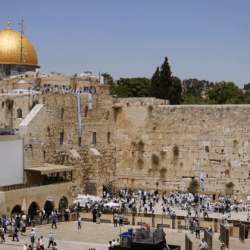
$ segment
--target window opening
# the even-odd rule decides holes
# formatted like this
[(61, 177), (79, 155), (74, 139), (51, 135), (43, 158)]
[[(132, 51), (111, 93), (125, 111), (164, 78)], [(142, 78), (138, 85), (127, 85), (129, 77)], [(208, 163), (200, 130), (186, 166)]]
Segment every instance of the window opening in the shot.
[(60, 145), (63, 145), (64, 133), (62, 132), (60, 132)]
[(108, 132), (107, 135), (107, 143), (110, 143), (110, 132)]
[(96, 144), (96, 132), (93, 132), (93, 144)]

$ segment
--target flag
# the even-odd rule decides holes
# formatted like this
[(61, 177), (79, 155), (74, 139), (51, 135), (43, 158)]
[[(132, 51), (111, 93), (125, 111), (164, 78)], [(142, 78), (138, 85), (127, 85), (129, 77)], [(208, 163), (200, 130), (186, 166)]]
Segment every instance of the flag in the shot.
[(203, 173), (201, 169), (200, 171), (200, 181), (202, 185), (202, 191), (204, 191), (204, 182)]
[(82, 133), (81, 122), (81, 97), (79, 92), (78, 95), (78, 116), (79, 130), (79, 137), (82, 137)]

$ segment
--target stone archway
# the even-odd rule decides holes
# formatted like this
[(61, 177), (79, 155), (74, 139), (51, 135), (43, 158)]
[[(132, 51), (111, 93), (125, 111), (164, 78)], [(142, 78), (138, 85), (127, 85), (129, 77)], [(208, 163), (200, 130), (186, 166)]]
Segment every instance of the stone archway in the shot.
[(38, 215), (38, 213), (40, 209), (40, 208), (37, 202), (33, 201), (35, 202), (32, 202), (29, 206), (28, 211), (28, 215), (32, 216), (31, 217), (32, 220), (34, 218), (32, 218), (34, 215)]
[(58, 206), (58, 210), (61, 211), (64, 209), (68, 208), (69, 205), (68, 200), (66, 196), (64, 196), (60, 198)]
[(44, 209), (47, 215), (50, 215), (51, 213), (55, 208), (54, 201), (52, 201), (46, 200), (45, 204), (44, 205)]
[(21, 214), (22, 213), (21, 206), (19, 205), (15, 205), (12, 210), (11, 213), (12, 214), (18, 214), (16, 213)]

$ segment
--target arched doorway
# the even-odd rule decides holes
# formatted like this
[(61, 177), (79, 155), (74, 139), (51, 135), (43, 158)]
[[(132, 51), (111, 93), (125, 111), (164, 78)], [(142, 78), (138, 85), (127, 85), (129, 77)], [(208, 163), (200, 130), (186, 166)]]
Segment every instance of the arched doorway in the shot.
[(51, 213), (54, 209), (54, 202), (52, 201), (47, 200), (45, 203), (44, 208), (45, 211), (48, 216), (52, 214)]
[(17, 118), (22, 118), (22, 109), (18, 108), (17, 111)]
[(21, 206), (19, 205), (15, 205), (12, 210), (11, 214), (21, 214), (22, 213)]
[(34, 216), (34, 215), (38, 215), (38, 213), (40, 209), (39, 210), (39, 206), (36, 202), (32, 202), (29, 207), (28, 211), (28, 215), (32, 216), (31, 217), (32, 220)]
[(61, 210), (68, 208), (68, 201), (66, 197), (64, 196), (61, 198), (60, 198), (58, 207), (59, 211), (63, 211)]

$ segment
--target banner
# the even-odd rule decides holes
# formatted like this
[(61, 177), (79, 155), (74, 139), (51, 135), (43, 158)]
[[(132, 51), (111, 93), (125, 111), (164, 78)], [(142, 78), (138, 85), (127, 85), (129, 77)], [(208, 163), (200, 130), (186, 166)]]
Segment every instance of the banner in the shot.
[(89, 92), (88, 96), (89, 94), (89, 109), (92, 109), (92, 96)]
[(81, 95), (82, 94), (78, 93), (78, 116), (79, 130), (79, 137), (81, 138), (82, 137), (82, 133), (81, 120)]
[(204, 184), (203, 173), (201, 169), (200, 171), (200, 181), (202, 185), (202, 189), (204, 192)]

